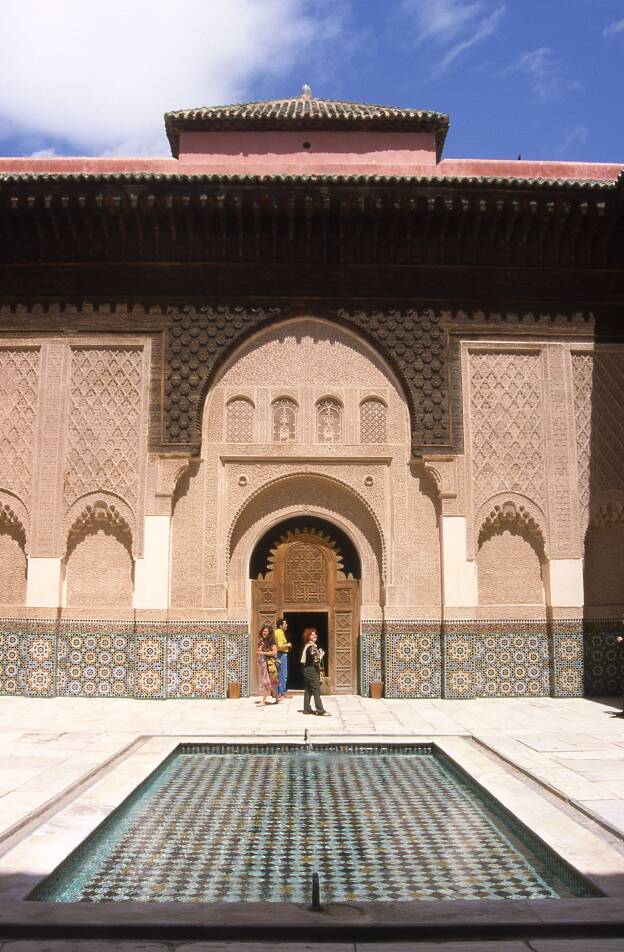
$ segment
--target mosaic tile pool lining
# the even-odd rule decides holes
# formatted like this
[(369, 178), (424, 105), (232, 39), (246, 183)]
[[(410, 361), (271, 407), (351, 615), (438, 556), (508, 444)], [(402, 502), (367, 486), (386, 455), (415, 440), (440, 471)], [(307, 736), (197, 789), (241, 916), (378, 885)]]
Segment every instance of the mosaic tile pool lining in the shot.
[[(312, 872), (319, 872), (324, 901), (372, 901), (525, 899), (599, 895), (595, 889), (431, 745), (330, 745), (308, 750), (285, 744), (265, 745), (182, 745), (41, 885), (28, 898), (49, 901), (310, 902)], [(317, 822), (311, 821), (311, 803), (317, 806)]]

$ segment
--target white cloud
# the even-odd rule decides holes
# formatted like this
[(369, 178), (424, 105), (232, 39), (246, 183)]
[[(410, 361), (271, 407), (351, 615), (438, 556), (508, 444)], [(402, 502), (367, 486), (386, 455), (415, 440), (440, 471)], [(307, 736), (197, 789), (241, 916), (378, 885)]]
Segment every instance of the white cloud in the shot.
[(438, 56), (433, 72), (438, 76), (449, 68), (462, 54), (479, 42), (494, 34), (503, 18), (506, 8), (504, 3), (493, 3), (489, 0), (403, 0), (402, 9), (411, 18), (418, 45), (431, 44), (437, 46)]
[(49, 158), (57, 156), (57, 151), (53, 148), (43, 148), (32, 152), (30, 155), (31, 158), (39, 159), (40, 158)]
[(585, 144), (588, 140), (589, 136), (589, 129), (583, 124), (568, 126), (564, 129), (559, 151), (562, 153), (566, 153), (574, 146)]
[(624, 19), (613, 22), (603, 30), (603, 36), (610, 36), (622, 33), (624, 33)]
[(61, 139), (87, 152), (167, 154), (168, 146), (164, 137), (162, 114), (167, 110), (256, 98), (253, 87), (259, 79), (286, 73), (298, 56), (306, 60), (318, 42), (337, 40), (341, 27), (340, 17), (328, 12), (327, 0), (216, 0), (44, 0), (0, 0), (0, 35), (3, 39), (0, 63), (0, 118), (41, 136)]
[(581, 83), (567, 75), (565, 64), (557, 58), (549, 47), (542, 47), (523, 54), (503, 72), (508, 73), (519, 73), (525, 75), (528, 79), (532, 89), (534, 97), (538, 102), (552, 102), (561, 100), (566, 93), (583, 89)]

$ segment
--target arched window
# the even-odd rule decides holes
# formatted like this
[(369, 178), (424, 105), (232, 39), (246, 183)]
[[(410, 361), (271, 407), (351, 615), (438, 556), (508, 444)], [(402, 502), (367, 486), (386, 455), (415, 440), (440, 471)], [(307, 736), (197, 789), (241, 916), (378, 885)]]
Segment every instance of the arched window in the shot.
[(360, 439), (363, 444), (379, 444), (387, 442), (387, 407), (379, 398), (368, 398), (361, 403), (360, 410)]
[(272, 441), (280, 443), (296, 441), (298, 404), (293, 400), (285, 397), (274, 400), (272, 404)]
[(253, 442), (253, 424), (254, 406), (252, 402), (245, 398), (235, 398), (228, 402), (227, 407), (226, 441), (233, 443), (249, 443)]
[(342, 405), (336, 400), (332, 398), (324, 398), (317, 403), (317, 441), (321, 443), (337, 443), (341, 441), (342, 435)]

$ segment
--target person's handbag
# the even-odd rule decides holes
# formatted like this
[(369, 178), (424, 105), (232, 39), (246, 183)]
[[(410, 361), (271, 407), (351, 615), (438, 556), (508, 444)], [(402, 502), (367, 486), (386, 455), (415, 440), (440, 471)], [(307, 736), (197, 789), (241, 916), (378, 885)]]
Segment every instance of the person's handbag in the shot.
[(319, 673), (320, 675), (320, 694), (323, 696), (331, 695), (331, 688), (329, 680), (323, 669), (321, 669)]

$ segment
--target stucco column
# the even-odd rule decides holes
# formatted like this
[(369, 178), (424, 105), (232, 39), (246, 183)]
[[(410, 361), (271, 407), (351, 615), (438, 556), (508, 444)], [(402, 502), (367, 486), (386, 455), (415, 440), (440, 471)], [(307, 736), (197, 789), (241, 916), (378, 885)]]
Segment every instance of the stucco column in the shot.
[(464, 608), (476, 607), (478, 601), (476, 562), (467, 560), (467, 519), (463, 516), (450, 516), (442, 515), (441, 520), (442, 587), (443, 607)]
[(42, 557), (28, 557), (26, 601), (26, 607), (53, 608), (59, 608), (61, 604), (63, 576), (62, 558)]
[(547, 606), (553, 608), (581, 608), (584, 603), (583, 564), (582, 559), (550, 559), (544, 566), (544, 581)]
[(135, 560), (134, 609), (165, 609), (169, 608), (170, 594), (171, 530), (171, 515), (149, 515), (144, 518), (144, 541), (143, 558)]

